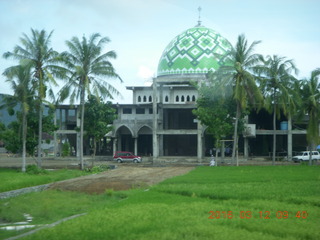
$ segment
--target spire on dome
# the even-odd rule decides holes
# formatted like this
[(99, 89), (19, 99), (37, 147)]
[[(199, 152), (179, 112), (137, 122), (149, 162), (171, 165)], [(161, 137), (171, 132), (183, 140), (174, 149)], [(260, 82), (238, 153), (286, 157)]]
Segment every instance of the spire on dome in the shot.
[(201, 23), (201, 11), (202, 9), (199, 5), (198, 9), (199, 13), (198, 20), (198, 24), (195, 26), (198, 27), (202, 26)]

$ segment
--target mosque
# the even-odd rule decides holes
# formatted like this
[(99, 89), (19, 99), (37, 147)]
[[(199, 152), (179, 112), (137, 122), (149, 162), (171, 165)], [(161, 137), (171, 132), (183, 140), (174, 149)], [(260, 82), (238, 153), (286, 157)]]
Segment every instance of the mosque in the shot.
[[(206, 75), (210, 70), (214, 71), (224, 64), (223, 59), (219, 57), (232, 48), (230, 42), (215, 31), (202, 25), (200, 19), (197, 25), (184, 31), (173, 39), (164, 50), (158, 64), (157, 77), (153, 78), (153, 86), (128, 86), (127, 89), (132, 91), (133, 95), (132, 104), (114, 104), (118, 117), (113, 124), (114, 128), (112, 132), (108, 134), (109, 142), (109, 155), (116, 151), (130, 151), (137, 155), (150, 156), (152, 160), (168, 157), (189, 157), (201, 162), (213, 147), (213, 138), (206, 131), (206, 127), (201, 124), (192, 112), (196, 107), (196, 101), (199, 93), (191, 83), (195, 82), (206, 81)], [(240, 154), (247, 158), (251, 155), (262, 156), (270, 155), (272, 151), (272, 141), (273, 133), (272, 116), (263, 110), (258, 113), (251, 113), (248, 117), (247, 128), (240, 138), (239, 147)], [(293, 153), (293, 145), (295, 151), (306, 150), (306, 123), (294, 123), (283, 116), (277, 122), (278, 127), (276, 132), (278, 153), (291, 158)], [(69, 123), (69, 125), (61, 126), (55, 135), (68, 135), (69, 140), (76, 150), (79, 142), (79, 135), (74, 129), (75, 125), (79, 125), (76, 115), (77, 109), (71, 109), (67, 106), (61, 106), (57, 111), (57, 119), (61, 118), (60, 123)], [(232, 141), (228, 141), (226, 147), (232, 147)]]
[[(224, 64), (223, 59), (219, 57), (232, 48), (230, 42), (215, 31), (203, 26), (199, 20), (197, 25), (184, 31), (173, 39), (164, 50), (158, 64), (157, 75), (154, 79), (151, 87), (126, 87), (133, 92), (133, 104), (117, 105), (118, 119), (114, 121), (114, 130), (111, 135), (113, 142), (113, 150), (130, 151), (143, 156), (152, 156), (156, 158), (170, 156), (187, 156), (197, 158), (200, 162), (213, 147), (213, 138), (206, 133), (206, 127), (201, 124), (191, 112), (196, 108), (196, 101), (198, 97), (198, 93), (191, 83), (205, 81), (208, 71), (214, 71)], [(272, 151), (272, 116), (262, 110), (259, 114), (253, 113), (249, 116), (246, 130), (240, 138), (240, 152), (246, 157), (253, 155), (269, 155)], [(296, 129), (292, 130), (292, 122), (283, 117), (276, 122), (279, 127), (277, 131), (277, 151), (291, 158), (293, 144), (295, 144), (295, 150), (305, 150), (306, 146), (305, 132), (305, 125), (301, 126), (296, 125)], [(228, 141), (229, 147), (233, 141)]]

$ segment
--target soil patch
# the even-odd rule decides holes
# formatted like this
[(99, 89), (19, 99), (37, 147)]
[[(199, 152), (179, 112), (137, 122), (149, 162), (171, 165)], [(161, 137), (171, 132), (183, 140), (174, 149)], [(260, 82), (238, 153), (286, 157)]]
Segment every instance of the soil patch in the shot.
[(158, 183), (168, 178), (180, 175), (185, 174), (195, 168), (193, 167), (143, 167), (125, 166), (121, 166), (116, 169), (107, 171), (99, 174), (91, 175), (63, 181), (51, 184), (49, 189), (56, 189), (68, 191), (76, 191), (83, 192), (91, 194), (97, 194), (104, 193), (108, 189), (112, 189), (116, 191), (123, 190), (127, 190), (132, 188), (147, 187), (154, 184)]

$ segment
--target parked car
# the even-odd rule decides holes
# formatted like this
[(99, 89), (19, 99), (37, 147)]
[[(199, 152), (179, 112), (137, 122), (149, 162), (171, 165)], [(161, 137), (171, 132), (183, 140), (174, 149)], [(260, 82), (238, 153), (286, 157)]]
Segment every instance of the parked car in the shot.
[(132, 152), (121, 151), (117, 151), (113, 157), (113, 161), (114, 160), (120, 163), (123, 162), (129, 162), (140, 163), (142, 160), (143, 159), (139, 156), (134, 155)]
[[(293, 156), (292, 160), (295, 162), (305, 161), (309, 161), (310, 155), (309, 156), (310, 152), (311, 151), (302, 151), (301, 153), (300, 151), (297, 155)], [(312, 151), (312, 157), (311, 155), (312, 160), (320, 160), (320, 153), (317, 151)]]

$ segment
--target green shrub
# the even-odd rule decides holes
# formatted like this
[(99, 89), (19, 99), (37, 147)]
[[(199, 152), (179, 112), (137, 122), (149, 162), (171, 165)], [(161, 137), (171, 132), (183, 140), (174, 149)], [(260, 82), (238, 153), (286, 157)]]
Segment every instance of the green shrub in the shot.
[(96, 165), (98, 166), (94, 166), (91, 168), (85, 168), (86, 173), (87, 172), (94, 173), (98, 173), (106, 171), (110, 169), (110, 167), (106, 165)]
[(71, 153), (70, 148), (70, 144), (67, 142), (65, 142), (62, 146), (62, 157), (70, 156), (70, 151)]
[(40, 168), (36, 165), (28, 165), (26, 168), (26, 173), (31, 174), (37, 175), (42, 174), (48, 174), (48, 171), (44, 169)]

